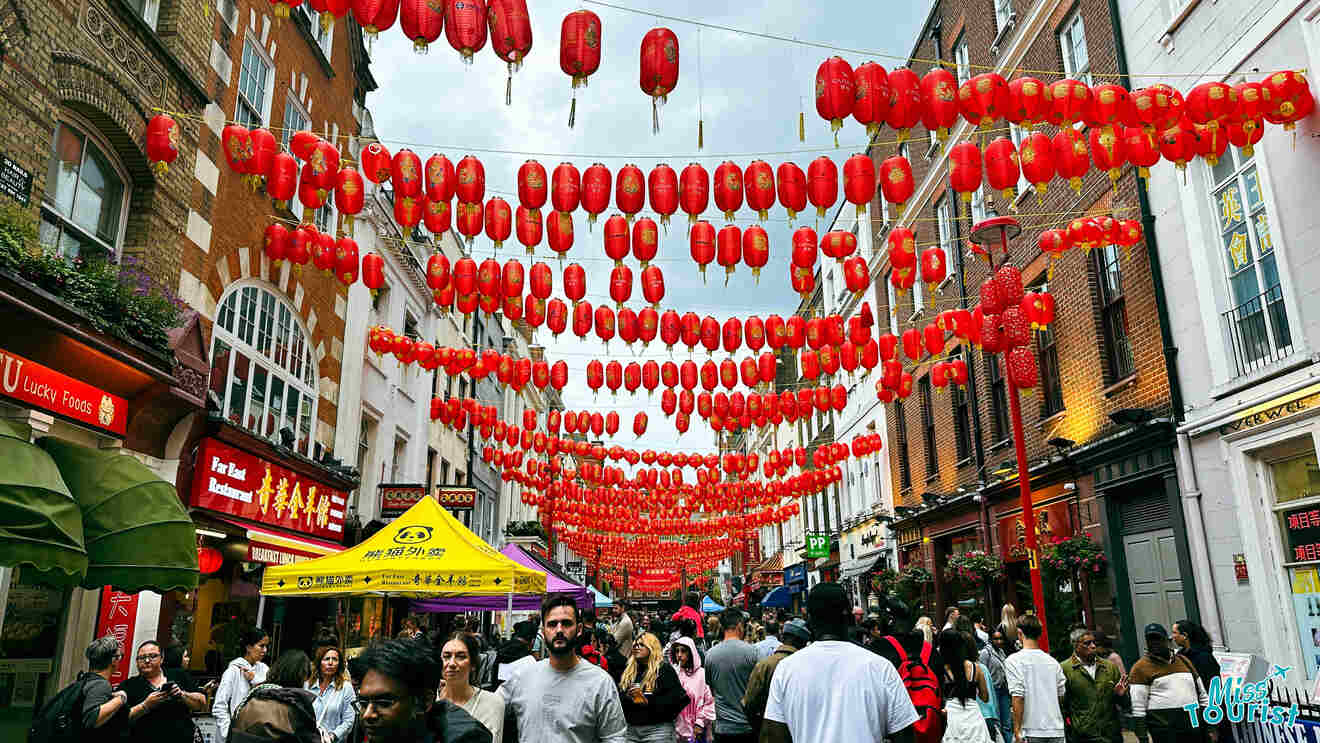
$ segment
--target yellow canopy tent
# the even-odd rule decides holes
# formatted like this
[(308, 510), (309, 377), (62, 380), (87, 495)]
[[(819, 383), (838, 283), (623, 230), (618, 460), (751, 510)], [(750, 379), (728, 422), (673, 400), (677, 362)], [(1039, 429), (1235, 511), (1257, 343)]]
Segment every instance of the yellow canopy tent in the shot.
[(383, 595), (413, 598), (425, 598), (470, 595), (507, 595), (546, 592), (546, 574), (523, 566), (492, 548), (464, 526), (432, 498), (425, 498), (363, 543), (335, 554), (265, 569), (261, 591), (262, 597), (321, 597)]

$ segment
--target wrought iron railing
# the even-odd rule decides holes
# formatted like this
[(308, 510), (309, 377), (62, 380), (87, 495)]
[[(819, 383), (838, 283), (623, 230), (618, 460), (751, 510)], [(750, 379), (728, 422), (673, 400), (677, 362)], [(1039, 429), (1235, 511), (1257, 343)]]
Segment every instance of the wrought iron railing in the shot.
[(1277, 283), (1260, 294), (1221, 314), (1228, 334), (1228, 341), (1232, 352), (1236, 378), (1259, 369), (1288, 356), (1293, 350), (1290, 328), (1280, 286)]

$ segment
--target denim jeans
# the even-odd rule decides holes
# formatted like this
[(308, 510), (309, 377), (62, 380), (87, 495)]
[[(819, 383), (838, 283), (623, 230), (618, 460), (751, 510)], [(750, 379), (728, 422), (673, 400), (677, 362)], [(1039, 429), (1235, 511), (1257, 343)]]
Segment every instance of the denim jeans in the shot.
[(995, 689), (998, 698), (999, 724), (1002, 740), (1006, 743), (1013, 743), (1014, 738), (1013, 729), (1013, 717), (1012, 700), (1007, 687), (1003, 686)]

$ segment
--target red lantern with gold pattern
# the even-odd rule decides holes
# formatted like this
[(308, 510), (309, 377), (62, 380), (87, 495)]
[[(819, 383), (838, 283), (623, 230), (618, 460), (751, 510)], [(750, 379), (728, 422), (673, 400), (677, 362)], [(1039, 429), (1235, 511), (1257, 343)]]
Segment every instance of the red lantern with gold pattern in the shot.
[(521, 263), (515, 259), (505, 261), (501, 274), (501, 283), (503, 296), (507, 298), (522, 298), (525, 278), (525, 272)]
[(530, 293), (535, 297), (541, 299), (548, 299), (553, 290), (553, 274), (548, 265), (539, 261), (532, 265), (529, 274), (529, 285)]
[(727, 318), (721, 328), (721, 333), (722, 347), (726, 352), (731, 354), (737, 351), (742, 342), (742, 323), (738, 318), (734, 317)]
[(1163, 158), (1174, 163), (1180, 170), (1185, 169), (1187, 163), (1197, 155), (1198, 137), (1194, 124), (1187, 119), (1183, 119), (1178, 124), (1163, 131), (1160, 136), (1160, 151)]
[(718, 232), (716, 242), (716, 261), (726, 269), (726, 286), (729, 276), (735, 271), (736, 265), (741, 261), (741, 250), (742, 233), (739, 227), (731, 224), (724, 227)]
[(1105, 237), (1097, 222), (1091, 217), (1082, 217), (1071, 220), (1066, 228), (1067, 242), (1072, 246), (1087, 252), (1091, 249), (1098, 246)]
[(175, 162), (179, 153), (180, 129), (176, 121), (165, 113), (154, 115), (148, 123), (145, 138), (145, 146), (147, 157), (151, 163), (153, 171), (159, 176), (167, 172), (169, 164)]
[(470, 66), (474, 54), (484, 48), (488, 34), (487, 9), (485, 0), (445, 0), (445, 35), (451, 46), (460, 53), (463, 63)]
[(1212, 129), (1209, 125), (1193, 124), (1197, 135), (1196, 144), (1196, 154), (1204, 159), (1209, 166), (1215, 167), (1226, 150), (1228, 143), (1226, 132), (1219, 129)]
[(374, 183), (381, 184), (392, 177), (392, 158), (387, 148), (379, 142), (373, 142), (362, 149), (361, 160), (363, 175)]
[(395, 221), (401, 226), (406, 234), (411, 233), (413, 227), (420, 223), (423, 215), (423, 196), (411, 197), (405, 196), (396, 198), (393, 209)]
[(1035, 387), (1038, 379), (1038, 373), (1035, 355), (1028, 346), (1019, 346), (1010, 349), (1005, 355), (1004, 361), (1009, 384), (1020, 390), (1029, 390)]
[(790, 281), (792, 289), (805, 299), (810, 297), (814, 289), (814, 273), (812, 269), (795, 265), (790, 267)]
[(498, 250), (506, 239), (510, 237), (512, 229), (512, 212), (508, 203), (502, 198), (497, 196), (491, 198), (486, 204), (484, 209), (485, 231), (488, 238), (492, 240), (494, 247)]
[(414, 43), (414, 51), (420, 54), (427, 52), (429, 44), (435, 42), (443, 32), (444, 10), (428, 0), (404, 0), (399, 5), (399, 17), (400, 27), (405, 36)]
[[(1185, 99), (1187, 117), (1194, 123), (1202, 125), (1206, 127), (1212, 139), (1217, 139), (1224, 135), (1218, 130), (1237, 114), (1238, 102), (1237, 90), (1225, 83), (1217, 81), (1211, 81), (1196, 85), (1187, 95)], [(1212, 148), (1218, 145), (1211, 144)]]
[(536, 246), (540, 243), (543, 237), (543, 227), (539, 210), (519, 205), (515, 211), (515, 232), (519, 242), (525, 246), (527, 255), (534, 255)]
[(1022, 140), (1019, 146), (1018, 159), (1023, 174), (1037, 191), (1038, 199), (1046, 192), (1049, 181), (1053, 179), (1056, 173), (1054, 158), (1053, 143), (1049, 136), (1040, 132), (1034, 132)]
[(958, 99), (958, 85), (953, 73), (944, 67), (936, 66), (927, 72), (920, 81), (921, 107), (921, 120), (924, 127), (929, 131), (935, 132), (937, 138), (942, 144), (948, 139), (948, 130), (956, 124), (959, 112)]
[(820, 252), (830, 258), (834, 258), (841, 266), (847, 258), (855, 253), (857, 245), (857, 237), (850, 230), (835, 230), (828, 233), (821, 239)]
[(450, 285), (451, 271), (451, 265), (449, 259), (442, 253), (432, 253), (428, 259), (426, 281), (429, 288), (433, 290), (440, 290)]
[(910, 164), (905, 157), (895, 155), (884, 160), (881, 164), (879, 171), (879, 186), (882, 194), (887, 202), (895, 205), (897, 216), (901, 217), (905, 211), (906, 203), (914, 193), (915, 185)]
[(1096, 168), (1106, 171), (1115, 188), (1121, 169), (1126, 162), (1125, 145), (1121, 130), (1117, 130), (1112, 126), (1091, 127), (1088, 133), (1091, 154)]
[(292, 239), (292, 235), (289, 229), (280, 223), (272, 223), (265, 228), (263, 242), (263, 251), (266, 257), (277, 267), (289, 255)]
[(420, 158), (413, 152), (405, 148), (396, 153), (392, 161), (391, 180), (396, 197), (418, 197), (422, 193), (423, 181), (423, 172)]
[(599, 69), (602, 48), (601, 43), (602, 26), (599, 17), (591, 11), (580, 9), (567, 14), (561, 24), (560, 47), (560, 66), (562, 71), (572, 79), (573, 101), (569, 119), (569, 127), (573, 127), (575, 117), (576, 99), (576, 89), (587, 85), (589, 76), (593, 74)]
[(628, 255), (630, 240), (628, 220), (616, 213), (607, 219), (604, 226), (604, 248), (606, 255), (614, 261), (616, 266), (621, 266), (623, 259)]
[(947, 275), (946, 256), (943, 249), (939, 247), (930, 247), (921, 252), (921, 279), (927, 286), (930, 294), (933, 294), (938, 285), (943, 282)]
[(221, 145), (227, 163), (234, 172), (245, 176), (250, 174), (249, 162), (255, 155), (255, 150), (250, 131), (246, 128), (236, 124), (231, 124), (224, 127), (221, 134)]
[(643, 217), (634, 223), (631, 234), (632, 255), (640, 262), (641, 267), (645, 269), (651, 260), (655, 258), (658, 247), (658, 229), (656, 223), (649, 218)]
[(363, 284), (370, 290), (374, 292), (378, 291), (385, 286), (383, 259), (375, 253), (369, 253), (361, 259), (362, 276)]
[(1082, 120), (1091, 105), (1092, 99), (1090, 88), (1080, 81), (1065, 78), (1050, 84), (1048, 98), (1050, 105), (1047, 115), (1047, 121), (1056, 126), (1070, 127), (1074, 122)]
[(343, 285), (348, 286), (357, 280), (358, 275), (359, 255), (357, 243), (349, 237), (340, 237), (336, 243), (336, 257), (334, 270), (337, 278)]
[(817, 217), (824, 217), (827, 211), (837, 200), (839, 184), (839, 176), (837, 167), (831, 159), (825, 156), (821, 156), (810, 162), (807, 174), (807, 192), (810, 202), (817, 207)]
[(1091, 105), (1084, 114), (1084, 120), (1089, 128), (1109, 128), (1120, 135), (1123, 127), (1140, 123), (1135, 106), (1128, 91), (1121, 86), (1110, 83), (1095, 86), (1091, 91), (1092, 95)]
[(888, 73), (884, 67), (874, 62), (866, 62), (856, 68), (853, 73), (855, 94), (852, 111), (853, 117), (866, 127), (868, 139), (875, 138), (886, 119), (891, 103), (891, 96)]
[(598, 216), (609, 206), (612, 186), (610, 170), (600, 163), (595, 163), (584, 171), (582, 176), (581, 205), (589, 214), (589, 226), (594, 224)]
[(1167, 129), (1175, 126), (1182, 117), (1185, 106), (1184, 99), (1180, 92), (1165, 84), (1156, 84), (1131, 93), (1135, 117), (1140, 126), (1156, 136)]
[(768, 216), (768, 211), (774, 204), (776, 195), (774, 177), (774, 173), (770, 165), (762, 160), (755, 160), (746, 167), (743, 180), (748, 207), (756, 211), (760, 220), (764, 221)]
[(726, 221), (733, 221), (735, 212), (742, 207), (744, 197), (742, 172), (734, 162), (724, 161), (716, 169), (714, 175), (714, 200), (716, 205), (724, 214)]
[(1059, 177), (1067, 180), (1074, 192), (1080, 194), (1083, 179), (1090, 167), (1091, 162), (1085, 138), (1079, 132), (1069, 126), (1061, 129), (1052, 140), (1053, 163)]
[(455, 193), (460, 201), (467, 203), (479, 203), (484, 200), (485, 190), (485, 173), (483, 164), (476, 157), (469, 155), (462, 158), (459, 162), (457, 168)]
[(710, 223), (703, 220), (693, 224), (689, 231), (690, 254), (692, 258), (698, 265), (704, 281), (706, 268), (715, 258), (715, 250), (716, 234), (714, 228)]
[(716, 319), (711, 316), (706, 316), (701, 319), (699, 327), (699, 338), (702, 346), (711, 354), (719, 348), (721, 340), (721, 327)]
[(573, 332), (580, 339), (584, 339), (591, 329), (593, 321), (593, 307), (591, 303), (587, 301), (582, 301), (574, 304), (572, 312), (572, 328)]
[(501, 283), (502, 270), (500, 264), (492, 258), (487, 258), (480, 264), (477, 274), (477, 290), (483, 298), (489, 298), (502, 299), (503, 295)]
[(896, 67), (889, 72), (890, 106), (886, 121), (887, 125), (898, 133), (897, 142), (901, 144), (907, 140), (910, 128), (922, 120), (924, 104), (920, 81), (915, 72), (906, 67)]
[(1261, 82), (1262, 90), (1268, 94), (1267, 103), (1262, 114), (1266, 121), (1275, 124), (1282, 124), (1285, 131), (1293, 131), (1297, 122), (1309, 115), (1314, 109), (1314, 100), (1306, 80), (1300, 71), (1280, 71), (1270, 75)]
[(610, 297), (620, 308), (631, 297), (633, 278), (631, 269), (620, 263), (613, 268), (610, 275), (609, 288)]
[(1044, 83), (1034, 77), (1024, 76), (1008, 81), (1009, 107), (1003, 116), (1009, 122), (1029, 129), (1046, 120), (1049, 105), (1048, 90)]
[(662, 270), (657, 266), (647, 266), (641, 272), (641, 281), (644, 299), (651, 304), (655, 309), (663, 299), (665, 294), (665, 286)]
[(842, 128), (843, 120), (852, 115), (856, 98), (854, 71), (850, 65), (840, 57), (834, 56), (822, 62), (817, 71), (815, 81), (816, 109), (820, 117), (828, 122), (834, 135), (835, 145), (838, 146), (838, 131)]
[(548, 301), (546, 307), (546, 325), (556, 337), (564, 332), (567, 327), (568, 315), (568, 308), (562, 300), (556, 298)]
[(792, 265), (814, 270), (818, 252), (818, 239), (815, 230), (804, 226), (797, 229), (793, 234), (791, 259)]
[(659, 105), (667, 100), (667, 96), (676, 86), (679, 74), (679, 44), (676, 34), (668, 28), (658, 27), (647, 32), (642, 39), (640, 51), (640, 68), (639, 85), (644, 93), (653, 99), (653, 132), (659, 132), (658, 111)]
[(444, 155), (433, 155), (426, 160), (424, 171), (424, 180), (425, 192), (430, 200), (448, 202), (452, 200), (456, 187), (456, 174), (454, 165)]
[(1011, 98), (1008, 86), (1002, 76), (993, 72), (989, 72), (976, 75), (968, 80), (958, 89), (959, 111), (968, 122), (983, 129), (988, 129), (998, 120), (1005, 117), (1011, 108)]
[(894, 269), (915, 269), (917, 261), (915, 245), (915, 235), (911, 229), (903, 227), (892, 228), (887, 239), (889, 262)]
[(1038, 246), (1042, 252), (1049, 256), (1049, 263), (1047, 271), (1047, 281), (1052, 279), (1055, 265), (1071, 246), (1066, 231), (1061, 229), (1050, 229), (1042, 232), (1038, 239)]
[(895, 289), (897, 293), (900, 297), (914, 286), (917, 276), (916, 267), (911, 268), (896, 268), (890, 272), (890, 283)]
[[(547, 201), (547, 175), (545, 167), (535, 160), (527, 160), (519, 168), (517, 174), (517, 190), (520, 205), (530, 211), (539, 210)], [(539, 223), (539, 213), (535, 216)]]
[(574, 239), (574, 230), (572, 213), (563, 211), (552, 211), (546, 215), (545, 227), (548, 245), (553, 251), (559, 255), (561, 260), (572, 247)]
[(985, 177), (988, 185), (1001, 193), (1006, 203), (1012, 204), (1015, 196), (1014, 192), (1021, 175), (1016, 149), (1010, 137), (1000, 137), (987, 144), (984, 154)]
[(400, 3), (395, 0), (352, 0), (352, 10), (354, 18), (369, 37), (373, 37), (380, 32), (388, 29), (395, 23), (399, 10)]
[(679, 187), (679, 200), (681, 209), (689, 216), (689, 222), (695, 224), (708, 205), (710, 188), (710, 180), (708, 172), (700, 164), (692, 163), (685, 167), (680, 176)]
[(647, 189), (651, 207), (660, 217), (660, 223), (667, 226), (672, 215), (678, 210), (678, 176), (670, 166), (662, 163), (653, 168), (647, 178)]
[(1123, 129), (1123, 150), (1128, 161), (1138, 168), (1138, 176), (1145, 179), (1149, 179), (1149, 168), (1159, 162), (1160, 155), (1158, 139), (1155, 133), (1140, 126), (1130, 126)]
[(856, 211), (859, 216), (865, 214), (867, 205), (874, 198), (876, 191), (876, 175), (874, 163), (870, 156), (865, 154), (857, 154), (852, 156), (846, 161), (843, 169), (844, 187), (845, 198), (856, 207)]
[(859, 256), (853, 256), (844, 261), (843, 269), (845, 284), (848, 290), (853, 293), (856, 298), (860, 297), (869, 284), (869, 270), (866, 260)]
[(554, 210), (566, 213), (572, 212), (578, 207), (581, 189), (581, 178), (578, 169), (570, 163), (565, 162), (558, 165), (553, 172), (551, 183), (551, 202)]
[(545, 323), (547, 306), (545, 300), (529, 294), (524, 298), (522, 311), (525, 323), (534, 329), (539, 327)]
[[(289, 203), (296, 195), (298, 183), (298, 169), (296, 160), (288, 153), (279, 152), (272, 159), (271, 166), (266, 175), (266, 189), (269, 196), (276, 201), (277, 208), (288, 208)], [(339, 171), (340, 184), (352, 178), (345, 174), (350, 173), (357, 178), (356, 204), (357, 210), (353, 214), (361, 211), (362, 202), (361, 175), (350, 167)], [(340, 202), (341, 189), (336, 185), (336, 201)], [(349, 204), (348, 193), (344, 192), (344, 202)], [(347, 213), (342, 206), (339, 211)], [(352, 186), (346, 187), (351, 190)]]
[(1263, 120), (1259, 118), (1252, 118), (1239, 123), (1231, 123), (1227, 125), (1227, 134), (1229, 142), (1240, 149), (1244, 158), (1251, 158), (1254, 154), (1254, 145), (1262, 139), (1264, 131)]
[(743, 260), (751, 270), (758, 284), (761, 269), (767, 264), (769, 256), (768, 241), (768, 235), (765, 230), (758, 225), (751, 225), (742, 233), (742, 246)]
[(959, 193), (964, 204), (971, 202), (973, 193), (980, 189), (982, 180), (982, 160), (980, 150), (974, 142), (964, 141), (951, 148), (949, 154), (949, 184), (954, 191)]
[(749, 317), (744, 322), (744, 328), (745, 340), (748, 348), (754, 352), (758, 351), (765, 345), (765, 326), (764, 321), (759, 317), (754, 315)]
[(515, 70), (521, 67), (523, 61), (532, 48), (533, 36), (526, 0), (486, 0), (489, 6), (487, 14), (491, 44), (496, 56), (507, 64), (508, 74), (506, 86), (506, 105), (511, 104), (511, 91), (512, 75)]
[(575, 262), (565, 267), (563, 273), (563, 283), (565, 296), (576, 305), (582, 301), (585, 296), (586, 288), (586, 276), (583, 267)]
[(806, 175), (798, 165), (790, 161), (781, 163), (776, 172), (778, 199), (780, 204), (785, 207), (791, 224), (797, 213), (805, 209), (807, 201), (807, 182)]
[(646, 193), (644, 175), (636, 165), (628, 164), (618, 170), (615, 193), (616, 205), (624, 214), (629, 224), (633, 221), (634, 217), (644, 206)]

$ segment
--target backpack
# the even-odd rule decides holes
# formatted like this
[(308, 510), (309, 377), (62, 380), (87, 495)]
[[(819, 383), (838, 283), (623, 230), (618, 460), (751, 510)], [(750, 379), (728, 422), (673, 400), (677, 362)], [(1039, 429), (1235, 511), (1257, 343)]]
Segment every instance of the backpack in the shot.
[(233, 715), (227, 739), (228, 743), (269, 743), (276, 740), (285, 743), (322, 743), (313, 705), (314, 695), (308, 691), (283, 687), (272, 683), (263, 683), (253, 688), (246, 699), (241, 703)]
[(83, 727), (82, 715), (86, 694), (85, 686), (89, 676), (95, 675), (84, 672), (79, 675), (76, 681), (68, 685), (46, 703), (34, 717), (28, 732), (27, 743), (75, 743), (82, 739)]
[(930, 665), (932, 650), (930, 643), (924, 643), (919, 657), (909, 657), (899, 641), (891, 636), (885, 636), (886, 640), (892, 645), (900, 660), (898, 671), (919, 717), (913, 726), (916, 743), (936, 743), (943, 735), (940, 714), (942, 703), (938, 680)]

